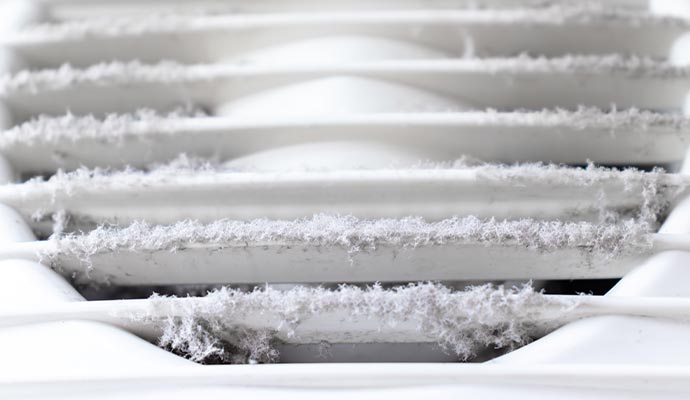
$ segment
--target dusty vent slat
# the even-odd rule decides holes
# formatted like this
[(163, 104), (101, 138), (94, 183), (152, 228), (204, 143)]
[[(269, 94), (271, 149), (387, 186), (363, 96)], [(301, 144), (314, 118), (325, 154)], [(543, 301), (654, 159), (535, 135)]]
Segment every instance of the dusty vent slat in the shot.
[[(307, 118), (279, 117), (268, 119), (257, 117), (213, 117), (183, 113), (158, 114), (150, 110), (141, 110), (133, 114), (111, 114), (104, 118), (69, 115), (36, 118), (8, 129), (0, 135), (0, 149), (18, 174), (53, 173), (58, 169), (73, 170), (82, 166), (120, 168), (127, 166), (143, 169), (153, 163), (164, 163), (184, 153), (191, 157), (215, 157), (220, 160), (231, 160), (281, 148), (323, 142), (348, 142), (413, 148), (419, 159), (412, 163), (419, 167), (432, 163), (449, 164), (469, 154), (480, 160), (508, 163), (538, 161), (582, 165), (591, 162), (607, 165), (662, 165), (680, 161), (684, 158), (690, 124), (687, 117), (634, 110), (605, 112), (597, 109), (585, 108), (572, 112), (558, 110), (503, 112), (492, 111), (395, 114), (320, 115)], [(380, 160), (378, 167), (405, 166), (403, 160)], [(252, 167), (265, 169), (265, 163)]]
[(88, 234), (41, 242), (18, 243), (3, 249), (2, 258), (35, 258), (53, 261), (59, 270), (84, 282), (92, 280), (100, 283), (149, 284), (291, 282), (353, 282), (430, 280), (615, 278), (622, 276), (643, 259), (659, 251), (684, 250), (688, 247), (686, 235), (652, 235), (647, 233), (647, 226), (629, 221), (618, 226), (526, 220), (498, 222), (471, 217), (428, 223), (421, 220), (385, 220), (363, 221), (352, 218), (317, 216), (303, 221), (217, 221), (209, 225), (186, 221), (168, 227), (136, 223), (126, 228), (101, 228)]
[[(327, 112), (329, 106), (346, 114), (368, 112), (421, 112), (495, 108), (499, 110), (561, 108), (576, 109), (580, 104), (607, 109), (614, 103), (621, 109), (636, 107), (677, 112), (683, 110), (690, 87), (688, 69), (657, 62), (611, 56), (607, 57), (572, 57), (552, 59), (533, 59), (522, 57), (513, 59), (364, 62), (324, 67), (297, 66), (289, 67), (239, 67), (224, 65), (185, 66), (169, 63), (152, 65), (112, 63), (95, 66), (84, 70), (67, 68), (51, 71), (20, 74), (0, 81), (0, 95), (18, 122), (42, 113), (61, 115), (67, 109), (79, 114), (135, 111), (140, 108), (169, 109), (186, 101), (228, 115), (264, 115), (270, 106), (280, 115), (307, 116)], [(322, 105), (315, 103), (317, 96), (347, 84), (352, 88)], [(371, 96), (365, 104), (349, 103), (350, 96)], [(295, 96), (303, 99), (303, 104), (284, 103)], [(401, 96), (402, 102), (393, 102), (390, 95)], [(379, 97), (372, 97), (372, 89), (379, 93)], [(316, 108), (301, 108), (313, 103)], [(276, 108), (280, 103), (287, 107)]]
[(605, 13), (585, 7), (538, 9), (454, 11), (426, 11), (310, 14), (175, 16), (155, 16), (139, 20), (135, 18), (98, 20), (46, 26), (20, 32), (0, 44), (21, 63), (37, 68), (60, 67), (64, 62), (79, 68), (115, 59), (123, 61), (137, 60), (151, 64), (164, 59), (193, 64), (217, 62), (248, 64), (287, 65), (303, 62), (315, 64), (336, 63), (357, 60), (411, 59), (479, 57), (509, 57), (524, 53), (554, 57), (572, 54), (608, 55), (613, 53), (632, 54), (670, 60), (675, 63), (688, 63), (683, 53), (687, 48), (682, 38), (689, 26), (686, 20), (652, 16), (638, 12), (619, 12)]
[[(0, 187), (0, 200), (36, 222), (43, 222), (59, 212), (67, 213), (71, 229), (86, 229), (93, 224), (112, 223), (127, 224), (140, 220), (163, 224), (189, 219), (211, 222), (223, 218), (240, 220), (257, 218), (290, 219), (308, 217), (316, 213), (335, 213), (350, 214), (364, 218), (403, 218), (412, 214), (435, 220), (452, 215), (473, 215), (485, 218), (532, 218), (571, 221), (583, 220), (596, 222), (604, 211), (627, 214), (660, 212), (666, 204), (674, 203), (687, 192), (687, 180), (674, 174), (598, 168), (591, 166), (585, 169), (533, 164), (517, 166), (484, 165), (476, 166), (420, 166), (416, 168), (282, 171), (242, 172), (228, 166), (202, 163), (194, 167), (188, 159), (182, 159), (188, 163), (163, 165), (149, 170), (106, 171), (83, 168), (71, 173), (60, 173), (47, 180), (33, 179), (25, 183)], [(303, 193), (312, 193), (307, 202)]]

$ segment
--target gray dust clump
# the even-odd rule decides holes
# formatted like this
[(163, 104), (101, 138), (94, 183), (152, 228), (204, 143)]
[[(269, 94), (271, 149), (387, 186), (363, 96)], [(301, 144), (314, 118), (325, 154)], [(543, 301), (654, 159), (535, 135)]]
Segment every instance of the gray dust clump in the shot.
[[(331, 313), (346, 316), (342, 329), (351, 331), (347, 337), (357, 338), (357, 321), (377, 321), (380, 328), (393, 327), (406, 323), (412, 324), (420, 335), (430, 342), (436, 342), (463, 360), (471, 358), (477, 349), (487, 347), (515, 347), (528, 343), (534, 335), (543, 334), (557, 326), (577, 304), (577, 300), (562, 300), (543, 295), (528, 285), (510, 288), (488, 285), (474, 286), (460, 292), (435, 283), (418, 283), (387, 289), (377, 285), (364, 288), (343, 285), (334, 290), (315, 287), (298, 286), (286, 291), (266, 287), (247, 292), (229, 288), (220, 288), (201, 298), (183, 298), (152, 296), (147, 314), (132, 317), (157, 322), (162, 333), (159, 344), (195, 361), (218, 360), (225, 362), (273, 362), (278, 360), (278, 354), (273, 345), (281, 340), (301, 340), (299, 330), (302, 321)], [(243, 321), (259, 315), (262, 321), (261, 329), (244, 326)], [(318, 331), (309, 333), (309, 340), (323, 344)]]

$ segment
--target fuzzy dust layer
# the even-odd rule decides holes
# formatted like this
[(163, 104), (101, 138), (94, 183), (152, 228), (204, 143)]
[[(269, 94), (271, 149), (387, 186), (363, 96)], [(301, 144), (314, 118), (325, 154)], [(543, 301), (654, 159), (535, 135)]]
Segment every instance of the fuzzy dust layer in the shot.
[(336, 247), (346, 249), (351, 256), (363, 252), (375, 251), (379, 246), (390, 246), (402, 249), (411, 249), (417, 247), (468, 244), (482, 244), (488, 246), (516, 246), (538, 251), (553, 251), (566, 248), (576, 248), (591, 253), (612, 257), (622, 254), (638, 254), (652, 247), (649, 223), (632, 219), (610, 224), (597, 224), (586, 222), (543, 221), (530, 219), (514, 220), (479, 219), (473, 216), (451, 218), (436, 222), (428, 222), (419, 217), (367, 220), (354, 217), (320, 214), (310, 218), (291, 220), (277, 220), (259, 219), (244, 221), (222, 219), (208, 224), (187, 220), (170, 225), (154, 225), (141, 221), (136, 221), (127, 227), (101, 226), (85, 234), (68, 234), (62, 237), (52, 236), (55, 247), (41, 255), (49, 260), (64, 256), (78, 259), (89, 266), (94, 255), (101, 253), (123, 251), (143, 252), (150, 251), (174, 251), (182, 249), (191, 244), (203, 244), (218, 247), (242, 247), (302, 245), (320, 249)]
[[(657, 224), (660, 216), (667, 211), (672, 195), (679, 193), (687, 184), (683, 182), (673, 183), (666, 177), (670, 176), (658, 167), (649, 172), (643, 172), (633, 168), (627, 168), (622, 170), (598, 167), (591, 163), (585, 168), (564, 168), (553, 164), (547, 165), (539, 163), (524, 164), (517, 168), (488, 165), (477, 166), (477, 174), (480, 179), (498, 181), (514, 185), (526, 185), (535, 181), (555, 187), (560, 186), (591, 186), (604, 181), (619, 181), (623, 183), (623, 190), (633, 196), (640, 196), (640, 205), (635, 216), (640, 222), (648, 224), (651, 230)], [(603, 220), (609, 214), (615, 222), (618, 217), (608, 210), (602, 209), (600, 213)], [(601, 198), (601, 205), (605, 204), (605, 199)]]
[[(665, 187), (681, 185), (659, 168), (647, 172), (632, 168), (622, 169), (599, 167), (591, 163), (584, 168), (538, 163), (526, 163), (510, 165), (475, 162), (463, 158), (452, 162), (421, 162), (408, 168), (412, 170), (426, 170), (430, 171), (463, 170), (476, 172), (476, 180), (487, 182), (497, 182), (515, 185), (543, 184), (562, 186), (587, 187), (607, 182), (621, 182), (626, 191), (636, 186), (653, 186), (658, 193)], [(126, 185), (145, 186), (155, 185), (158, 181), (164, 182), (178, 176), (192, 176), (240, 173), (254, 173), (254, 169), (240, 169), (214, 159), (192, 157), (182, 154), (169, 162), (152, 164), (142, 170), (130, 167), (120, 170), (99, 167), (93, 168), (81, 167), (73, 171), (66, 172), (61, 169), (47, 179), (41, 176), (34, 177), (23, 183), (16, 185), (16, 192), (26, 195), (34, 191), (48, 191), (56, 197), (71, 197), (84, 188), (100, 187), (104, 189), (113, 184), (120, 186)], [(313, 170), (301, 169), (293, 172), (329, 172), (321, 169)], [(396, 167), (396, 172), (402, 168)]]
[[(171, 61), (162, 61), (156, 64), (144, 64), (138, 61), (124, 62), (115, 61), (95, 65), (82, 69), (66, 64), (59, 68), (36, 71), (23, 70), (15, 74), (0, 77), (0, 95), (11, 95), (17, 93), (35, 94), (44, 91), (60, 91), (82, 85), (113, 86), (156, 83), (165, 84), (178, 84), (210, 81), (250, 76), (254, 73), (251, 67), (233, 65), (211, 64), (184, 65)], [(499, 58), (448, 60), (435, 61), (433, 65), (454, 67), (458, 72), (473, 72), (493, 74), (551, 73), (566, 74), (621, 74), (625, 76), (676, 79), (690, 77), (690, 67), (675, 66), (667, 62), (640, 57), (614, 54), (601, 56), (592, 56), (568, 55), (556, 58), (521, 56), (506, 58)]]
[[(602, 191), (599, 197), (601, 223), (617, 223), (620, 219), (619, 210), (607, 208), (602, 187), (607, 184), (616, 184), (636, 202), (634, 209), (624, 211), (653, 228), (667, 208), (670, 201), (685, 189), (686, 183), (659, 169), (648, 172), (640, 171), (633, 168), (621, 170), (590, 165), (585, 168), (574, 168), (542, 163), (510, 165), (486, 164), (471, 164), (461, 160), (454, 163), (424, 163), (411, 167), (410, 172), (423, 170), (431, 176), (435, 173), (447, 173), (453, 170), (474, 171), (477, 182), (493, 185), (527, 187), (535, 186), (572, 187), (599, 187)], [(22, 202), (36, 196), (49, 196), (51, 200), (46, 209), (33, 210), (34, 220), (40, 220), (61, 209), (62, 202), (69, 198), (77, 197), (85, 191), (101, 190), (105, 191), (122, 187), (154, 187), (179, 178), (215, 180), (219, 183), (232, 181), (233, 174), (253, 171), (249, 170), (240, 171), (214, 160), (188, 157), (184, 154), (168, 163), (152, 165), (142, 170), (130, 168), (115, 171), (101, 168), (91, 169), (83, 167), (71, 172), (59, 171), (47, 180), (42, 177), (35, 177), (24, 183), (13, 186), (12, 195)], [(88, 222), (88, 215), (71, 215), (67, 212), (61, 216), (78, 221), (85, 218)], [(177, 228), (160, 228), (175, 237)], [(116, 232), (118, 227), (103, 227), (100, 231)], [(196, 233), (196, 237), (213, 237), (213, 232), (208, 234)], [(248, 226), (270, 223), (268, 221), (256, 221)], [(232, 225), (229, 221), (220, 221), (220, 225), (227, 226)], [(273, 224), (285, 226), (286, 222), (277, 221)], [(89, 226), (98, 225), (98, 221), (90, 221)], [(200, 232), (207, 228), (199, 226), (195, 230)]]
[[(138, 138), (142, 140), (149, 140), (155, 135), (174, 134), (178, 129), (180, 120), (192, 117), (205, 117), (205, 113), (191, 107), (177, 109), (165, 115), (149, 109), (141, 109), (134, 113), (111, 114), (102, 119), (92, 115), (76, 116), (70, 113), (57, 117), (42, 115), (0, 133), (0, 148), (9, 149), (16, 145), (31, 146), (39, 144), (57, 144), (63, 142), (76, 142), (81, 140), (96, 139), (115, 144), (122, 143), (125, 139)], [(603, 129), (615, 134), (626, 134), (643, 131), (652, 127), (679, 131), (690, 129), (690, 118), (677, 114), (664, 114), (632, 108), (620, 111), (616, 110), (606, 111), (591, 107), (580, 107), (574, 111), (559, 109), (550, 110), (501, 112), (491, 109), (458, 113), (458, 117), (464, 117), (470, 125), (528, 126), (542, 127), (546, 126), (563, 127), (581, 131), (592, 129)]]
[[(198, 362), (276, 362), (280, 356), (273, 345), (281, 338), (295, 338), (301, 322), (315, 316), (334, 312), (348, 316), (341, 322), (343, 331), (355, 329), (357, 321), (370, 320), (380, 321), (380, 328), (393, 327), (401, 323), (412, 323), (423, 336), (439, 344), (463, 360), (467, 360), (480, 348), (491, 346), (499, 348), (520, 346), (526, 343), (536, 334), (543, 334), (557, 326), (577, 304), (577, 300), (562, 300), (549, 297), (535, 291), (530, 285), (508, 288), (488, 284), (468, 287), (463, 291), (457, 291), (436, 283), (417, 283), (388, 289), (376, 285), (366, 288), (344, 285), (335, 290), (297, 286), (287, 291), (279, 291), (268, 286), (247, 292), (224, 287), (213, 291), (204, 297), (184, 299), (193, 301), (176, 302), (174, 297), (153, 296), (147, 313), (132, 318), (159, 324), (162, 330), (159, 345)], [(260, 314), (267, 325), (259, 331), (248, 329), (241, 321)], [(319, 341), (318, 337), (309, 336), (309, 340)]]
[(153, 129), (161, 133), (174, 133), (176, 123), (181, 119), (206, 117), (202, 109), (190, 105), (178, 107), (166, 113), (161, 113), (151, 109), (142, 108), (133, 113), (115, 114), (109, 114), (102, 118), (95, 117), (94, 115), (76, 116), (69, 112), (62, 116), (56, 117), (45, 115), (41, 115), (21, 124), (12, 127), (0, 133), (0, 148), (10, 148), (15, 145), (33, 146), (40, 143), (56, 144), (67, 141), (72, 142), (87, 139), (95, 139), (114, 144), (119, 144), (127, 137), (140, 135)]

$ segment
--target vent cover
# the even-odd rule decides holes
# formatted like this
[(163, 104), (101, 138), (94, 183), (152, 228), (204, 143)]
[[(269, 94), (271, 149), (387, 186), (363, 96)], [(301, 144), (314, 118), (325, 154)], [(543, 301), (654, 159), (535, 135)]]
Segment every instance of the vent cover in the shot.
[(0, 393), (6, 396), (91, 397), (105, 393), (119, 397), (172, 398), (203, 395), (300, 396), (427, 396), (490, 395), (494, 398), (630, 398), (687, 397), (688, 391), (690, 263), (690, 167), (686, 155), (690, 133), (690, 2), (620, 0), (615, 2), (414, 0), (244, 1), (51, 1), (5, 2), (0, 6), (0, 299)]

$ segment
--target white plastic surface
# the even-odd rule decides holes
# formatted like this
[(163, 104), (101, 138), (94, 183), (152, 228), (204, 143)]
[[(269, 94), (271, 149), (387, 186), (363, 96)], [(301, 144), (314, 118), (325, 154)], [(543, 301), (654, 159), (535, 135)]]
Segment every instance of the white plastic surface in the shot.
[(11, 310), (19, 305), (40, 307), (61, 302), (80, 301), (85, 300), (64, 278), (44, 265), (29, 260), (7, 260), (0, 263), (0, 310)]
[(690, 280), (690, 252), (682, 251), (667, 251), (659, 254), (649, 259), (641, 266), (626, 275), (624, 284), (620, 284), (614, 287), (607, 295), (618, 296), (647, 296), (670, 297), (690, 297), (690, 285), (685, 284)]
[[(663, 225), (659, 229), (659, 233), (674, 234), (681, 232), (690, 232), (690, 218), (686, 217), (690, 215), (690, 198), (681, 198), (680, 201), (673, 202), (673, 208)], [(689, 168), (690, 164), (686, 164), (683, 168)]]
[(675, 17), (690, 17), (690, 1), (686, 0), (650, 0), (649, 2), (650, 10), (654, 13), (661, 15)]
[(0, 34), (9, 32), (13, 32), (26, 27), (30, 25), (38, 23), (46, 19), (46, 8), (40, 2), (31, 0), (7, 0), (0, 3)]
[(690, 333), (690, 327), (687, 323), (667, 320), (624, 316), (605, 316), (578, 321), (570, 324), (522, 349), (510, 353), (492, 362), (498, 364), (517, 364), (527, 366), (542, 364), (566, 364), (629, 365), (690, 365), (690, 348), (687, 344), (687, 338)]
[(386, 112), (393, 113), (447, 111), (456, 111), (469, 108), (457, 100), (425, 90), (388, 81), (354, 76), (336, 76), (291, 84), (250, 95), (219, 106), (214, 114), (220, 116), (255, 117), (270, 115), (277, 117), (297, 117), (346, 115), (362, 113), (377, 113)]
[(32, 381), (7, 381), (3, 388), (6, 393), (35, 394), (38, 387), (45, 398), (46, 393), (88, 395), (137, 389), (146, 391), (157, 399), (154, 390), (159, 389), (164, 396), (170, 393), (164, 389), (173, 387), (177, 390), (192, 390), (200, 387), (213, 388), (224, 387), (223, 391), (217, 393), (246, 393), (252, 397), (266, 391), (280, 391), (283, 396), (292, 393), (302, 395), (325, 394), (327, 390), (337, 396), (341, 393), (353, 394), (346, 389), (357, 388), (356, 397), (409, 393), (411, 398), (427, 397), (431, 394), (451, 395), (462, 394), (484, 395), (497, 393), (499, 399), (520, 397), (553, 398), (598, 399), (619, 398), (630, 399), (687, 398), (687, 381), (690, 377), (686, 367), (612, 366), (583, 365), (511, 366), (447, 364), (393, 364), (379, 365), (345, 364), (333, 365), (312, 364), (298, 365), (230, 366), (208, 366), (201, 368), (132, 369), (131, 373), (113, 374), (106, 370), (103, 374), (96, 371), (82, 378), (45, 380), (39, 383)]
[(341, 141), (303, 144), (263, 151), (230, 161), (226, 165), (231, 168), (250, 171), (269, 171), (276, 172), (314, 170), (330, 171), (337, 170), (346, 170), (356, 168), (383, 169), (415, 166), (426, 157), (415, 149), (396, 145), (372, 142), (353, 142)]
[(672, 46), (671, 51), (669, 58), (669, 62), (675, 65), (679, 65), (684, 66), (690, 65), (690, 31), (677, 39)]
[(0, 224), (2, 225), (2, 229), (0, 229), (0, 244), (7, 246), (18, 242), (31, 242), (36, 240), (36, 238), (22, 216), (12, 208), (4, 204), (0, 204)]
[(334, 64), (359, 60), (412, 59), (438, 59), (447, 57), (443, 52), (409, 42), (384, 38), (368, 36), (341, 35), (343, 36), (318, 37), (285, 44), (279, 44), (266, 48), (247, 52), (225, 60), (229, 62), (234, 62), (273, 65), (307, 63), (312, 65), (325, 64)]
[(0, 351), (3, 355), (0, 365), (1, 374), (6, 382), (66, 380), (109, 376), (114, 377), (149, 373), (155, 371), (161, 373), (178, 370), (182, 368), (199, 368), (197, 365), (156, 347), (145, 341), (120, 329), (104, 324), (85, 321), (61, 321), (49, 323), (25, 325), (0, 329)]
[[(307, 400), (319, 400), (326, 398), (337, 400), (349, 400), (353, 398), (364, 400), (378, 400), (382, 398), (409, 399), (419, 399), (431, 397), (438, 400), (454, 400), (462, 398), (488, 397), (495, 400), (515, 400), (518, 395), (533, 400), (550, 400), (556, 398), (566, 400), (588, 400), (601, 399), (614, 400), (657, 399), (662, 396), (666, 399), (685, 399), (686, 394), (681, 391), (644, 390), (639, 388), (631, 390), (623, 385), (616, 389), (591, 388), (579, 389), (569, 388), (566, 392), (561, 388), (539, 385), (527, 385), (513, 384), (509, 385), (483, 384), (458, 384), (448, 383), (438, 385), (368, 390), (343, 388), (337, 390), (327, 389), (248, 388), (243, 385), (239, 387), (220, 384), (192, 384), (174, 388), (150, 386), (122, 387), (105, 390), (90, 385), (89, 389), (81, 390), (83, 396), (78, 399), (89, 399), (96, 396), (102, 399), (120, 399), (124, 397), (133, 400), (185, 400), (191, 397), (215, 398), (244, 396), (259, 400), (271, 400), (277, 397), (292, 396)], [(31, 398), (32, 392), (25, 387), (8, 392), (26, 398)], [(51, 399), (66, 399), (73, 400), (77, 398), (73, 391), (69, 394), (57, 393)], [(317, 365), (314, 370), (305, 372), (304, 379), (322, 372)]]

